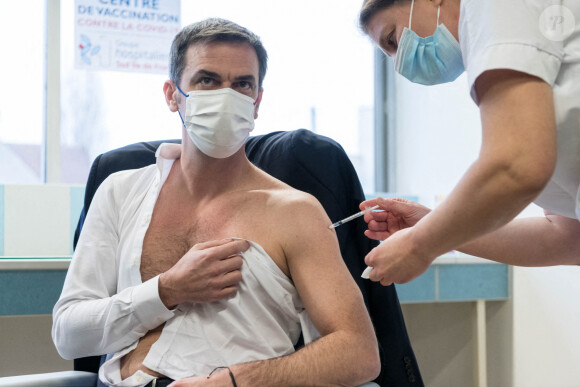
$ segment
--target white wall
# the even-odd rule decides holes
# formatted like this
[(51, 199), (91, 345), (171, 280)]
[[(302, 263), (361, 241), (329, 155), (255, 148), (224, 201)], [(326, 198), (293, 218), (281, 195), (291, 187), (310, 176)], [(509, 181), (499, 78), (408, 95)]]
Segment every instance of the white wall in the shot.
[[(507, 380), (513, 379), (508, 385), (519, 387), (580, 387), (580, 267), (555, 267), (550, 268), (514, 268), (513, 273), (513, 300), (505, 306), (488, 306), (488, 312), (498, 316), (496, 322), (488, 315), (488, 343), (489, 385), (503, 387)], [(397, 191), (417, 195), (425, 205), (436, 205), (435, 196), (448, 194), (478, 155), (481, 139), (481, 128), (478, 109), (469, 96), (465, 74), (452, 84), (429, 87), (415, 85), (397, 75), (396, 89), (397, 113)], [(444, 318), (438, 317), (433, 306), (425, 306), (422, 312), (405, 307), (410, 336), (425, 373), (427, 385), (439, 385), (438, 380), (453, 371), (459, 365), (456, 351), (437, 348), (431, 344), (438, 338), (425, 338), (427, 326), (431, 335), (440, 335), (447, 323)], [(468, 321), (462, 306), (449, 305), (449, 316)], [(411, 320), (426, 311), (432, 311), (425, 318), (432, 314), (433, 320), (418, 324)], [(520, 216), (541, 216), (541, 209), (532, 205)], [(456, 383), (464, 383), (466, 376), (457, 373)], [(493, 340), (494, 336), (505, 338), (506, 343)], [(443, 368), (435, 374), (429, 370)], [(449, 381), (450, 385), (460, 385)], [(449, 361), (442, 362), (442, 357)]]
[(580, 387), (580, 267), (553, 267), (551, 268), (517, 268), (514, 272), (514, 385), (524, 387)]

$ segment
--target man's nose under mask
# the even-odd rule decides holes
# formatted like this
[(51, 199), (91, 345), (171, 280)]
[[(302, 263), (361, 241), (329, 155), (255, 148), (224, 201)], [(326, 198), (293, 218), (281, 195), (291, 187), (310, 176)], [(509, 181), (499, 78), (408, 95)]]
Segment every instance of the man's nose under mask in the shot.
[(254, 128), (254, 118), (255, 102), (252, 98), (228, 88), (213, 90), (191, 91), (187, 94), (177, 88), (186, 98), (186, 108), (185, 117), (180, 116), (189, 136), (195, 145), (206, 155), (215, 158), (226, 158), (231, 156), (240, 149)]

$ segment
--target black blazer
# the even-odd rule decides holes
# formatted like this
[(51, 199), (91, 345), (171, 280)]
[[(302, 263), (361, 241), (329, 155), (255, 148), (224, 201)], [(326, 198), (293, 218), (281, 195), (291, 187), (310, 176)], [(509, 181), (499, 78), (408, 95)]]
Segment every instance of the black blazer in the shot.
[[(342, 147), (334, 140), (303, 129), (294, 131), (273, 133), (250, 137), (247, 141), (245, 150), (250, 161), (264, 171), (295, 188), (310, 193), (318, 199), (333, 222), (337, 221), (359, 211), (359, 205), (365, 198), (356, 172)], [(365, 268), (364, 257), (378, 243), (365, 237), (366, 224), (361, 217), (336, 229), (342, 255), (346, 264), (362, 293), (377, 335), (382, 365), (381, 375), (375, 381), (382, 386), (422, 386), (423, 384), (417, 363), (407, 333), (396, 291), (394, 286), (385, 287), (359, 277)], [(122, 170), (139, 168), (155, 163), (155, 151), (162, 142), (180, 142), (180, 139), (166, 141), (143, 142), (130, 145), (99, 155), (92, 165), (86, 187), (84, 205), (75, 234), (74, 245), (76, 244), (94, 193), (109, 174)], [(100, 362), (99, 357), (75, 359), (75, 370), (97, 372)]]

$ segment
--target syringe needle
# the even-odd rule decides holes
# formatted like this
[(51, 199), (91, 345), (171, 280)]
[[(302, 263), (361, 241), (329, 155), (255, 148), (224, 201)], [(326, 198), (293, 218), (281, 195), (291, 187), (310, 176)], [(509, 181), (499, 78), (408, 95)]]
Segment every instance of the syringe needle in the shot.
[(341, 220), (329, 226), (329, 230), (337, 227), (345, 223), (364, 215), (369, 212), (378, 208), (379, 208), (379, 205), (375, 205), (375, 206), (368, 208), (348, 217)]

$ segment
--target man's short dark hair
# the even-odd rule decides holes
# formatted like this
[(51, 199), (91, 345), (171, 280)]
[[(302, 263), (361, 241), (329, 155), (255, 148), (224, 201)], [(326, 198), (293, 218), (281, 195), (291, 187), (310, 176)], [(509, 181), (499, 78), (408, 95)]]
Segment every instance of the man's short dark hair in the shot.
[(262, 85), (267, 69), (267, 53), (260, 39), (257, 35), (245, 28), (231, 21), (219, 18), (210, 18), (189, 25), (183, 28), (175, 37), (172, 44), (170, 54), (169, 72), (170, 79), (178, 85), (180, 81), (186, 62), (186, 54), (188, 49), (192, 44), (199, 43), (222, 42), (245, 42), (251, 45), (255, 50), (257, 55), (259, 66), (259, 78), (258, 80), (259, 88), (262, 89)]

